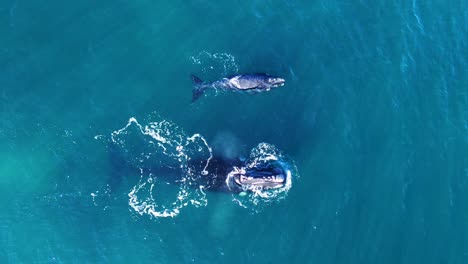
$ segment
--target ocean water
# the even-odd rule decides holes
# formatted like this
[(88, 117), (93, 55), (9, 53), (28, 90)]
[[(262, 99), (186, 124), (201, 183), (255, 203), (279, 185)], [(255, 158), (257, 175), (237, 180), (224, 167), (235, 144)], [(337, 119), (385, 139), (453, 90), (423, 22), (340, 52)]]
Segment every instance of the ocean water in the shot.
[[(289, 1), (148, 1), (40, 1), (0, 0), (0, 242), (0, 263), (468, 263), (468, 2), (464, 1)], [(246, 155), (263, 142), (271, 144), (267, 151), (285, 156), (295, 168), (291, 188), (278, 196), (267, 198), (204, 191), (180, 182), (168, 185), (159, 180), (163, 171), (156, 175), (147, 172), (143, 165), (185, 166), (195, 152), (207, 159), (213, 150), (230, 155)], [(190, 73), (210, 82), (233, 73), (266, 72), (286, 78), (286, 85), (267, 93), (255, 94), (211, 92), (192, 105)], [(154, 146), (157, 142), (168, 148), (166, 154)], [(152, 157), (145, 161), (141, 153)]]

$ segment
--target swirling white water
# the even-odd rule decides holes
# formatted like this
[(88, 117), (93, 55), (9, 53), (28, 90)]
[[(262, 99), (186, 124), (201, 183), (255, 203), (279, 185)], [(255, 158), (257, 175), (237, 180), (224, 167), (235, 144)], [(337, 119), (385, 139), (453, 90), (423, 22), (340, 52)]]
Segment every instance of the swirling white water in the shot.
[[(156, 122), (151, 122), (146, 125), (141, 124), (133, 116), (124, 127), (111, 133), (111, 142), (117, 146), (129, 163), (138, 168), (140, 173), (138, 183), (132, 187), (128, 194), (129, 200), (128, 204), (138, 215), (148, 215), (154, 217), (173, 217), (179, 214), (182, 209), (190, 205), (197, 207), (206, 206), (208, 202), (206, 190), (210, 187), (200, 183), (200, 179), (204, 177), (215, 177), (214, 172), (208, 171), (208, 166), (213, 157), (212, 150), (203, 136), (198, 133), (188, 137), (184, 131), (171, 122), (165, 120)], [(291, 179), (294, 173), (294, 166), (290, 166), (286, 170), (288, 174), (287, 181), (284, 187), (273, 190), (266, 190), (246, 187), (241, 194), (231, 194), (233, 201), (244, 207), (257, 211), (264, 205), (284, 198), (291, 187)], [(250, 158), (242, 169), (253, 167), (264, 162), (284, 160), (283, 156), (273, 145), (262, 143), (251, 151)], [(173, 174), (168, 175), (160, 168), (168, 168), (180, 175)], [(166, 179), (173, 176), (173, 180)], [(172, 183), (170, 188), (168, 182)]]
[(234, 56), (228, 53), (212, 53), (205, 51), (201, 51), (198, 55), (189, 57), (193, 64), (201, 66), (201, 70), (203, 74), (208, 74), (210, 73), (215, 75), (219, 75), (220, 78), (229, 74), (238, 73), (239, 69)]
[[(114, 131), (111, 136), (112, 142), (120, 147), (122, 151), (126, 153), (126, 157), (130, 163), (140, 168), (140, 181), (129, 191), (129, 205), (140, 215), (147, 214), (157, 217), (173, 217), (180, 213), (180, 209), (189, 205), (199, 206), (203, 206), (207, 204), (206, 196), (203, 190), (203, 186), (193, 189), (195, 179), (201, 175), (207, 175), (206, 169), (212, 156), (211, 149), (201, 135), (195, 134), (189, 137), (184, 134), (184, 132), (172, 123), (164, 120), (160, 122), (152, 122), (144, 126), (139, 123), (135, 118), (130, 118), (126, 126), (121, 129)], [(171, 202), (158, 203), (156, 197), (158, 192), (155, 188), (160, 180), (157, 175), (151, 172), (151, 168), (161, 167), (179, 168), (183, 176), (177, 182), (179, 186), (177, 195)], [(190, 159), (196, 157), (201, 157), (206, 161), (200, 168), (190, 163)]]
[(273, 145), (266, 143), (261, 143), (251, 150), (250, 156), (244, 167), (240, 168), (235, 168), (235, 170), (228, 174), (226, 181), (228, 187), (233, 179), (234, 174), (241, 170), (241, 171), (246, 169), (256, 167), (265, 163), (276, 162), (280, 163), (286, 173), (286, 182), (281, 188), (271, 189), (266, 189), (252, 186), (244, 185), (243, 188), (245, 195), (239, 195), (233, 194), (232, 196), (233, 200), (245, 208), (249, 208), (255, 211), (257, 211), (269, 203), (278, 201), (286, 197), (292, 185), (292, 177), (298, 177), (296, 168), (292, 162), (287, 160), (287, 158)]

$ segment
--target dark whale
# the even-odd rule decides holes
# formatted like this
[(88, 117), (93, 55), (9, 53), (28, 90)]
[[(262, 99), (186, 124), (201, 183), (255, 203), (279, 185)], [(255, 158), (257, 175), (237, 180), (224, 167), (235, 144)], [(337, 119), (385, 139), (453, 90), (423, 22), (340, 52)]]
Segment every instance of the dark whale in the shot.
[(199, 176), (198, 182), (208, 190), (215, 191), (238, 193), (250, 190), (253, 188), (270, 189), (275, 189), (280, 188), (287, 184), (288, 178), (291, 177), (290, 172), (285, 164), (279, 161), (271, 161), (258, 164), (254, 164), (256, 166), (248, 165), (248, 161), (243, 162), (239, 160), (229, 160), (219, 157), (213, 157), (210, 161), (207, 169), (210, 173), (205, 176)]
[[(280, 161), (274, 160), (253, 165), (249, 164), (249, 160), (243, 161), (239, 159), (229, 159), (219, 156), (213, 156), (210, 160), (206, 168), (207, 174), (197, 173), (194, 180), (198, 186), (204, 186), (204, 190), (219, 192), (239, 193), (259, 188), (264, 189), (274, 189), (284, 187), (290, 179), (291, 175), (287, 165)], [(110, 185), (114, 185), (127, 180), (127, 175), (131, 175), (130, 171), (135, 171), (136, 167), (154, 175), (161, 175), (160, 179), (168, 183), (176, 184), (187, 174), (180, 167), (174, 166), (152, 166), (143, 168), (129, 163), (127, 158), (116, 148), (110, 148), (109, 152), (113, 169), (110, 181)], [(202, 167), (206, 164), (206, 160), (191, 160), (191, 164), (195, 167)]]
[(274, 77), (264, 73), (260, 73), (258, 74), (246, 74), (230, 76), (210, 83), (204, 82), (201, 79), (194, 75), (190, 75), (194, 85), (192, 98), (192, 102), (198, 99), (206, 90), (210, 88), (219, 89), (241, 91), (249, 91), (256, 92), (269, 91), (272, 87), (276, 87), (283, 86), (286, 80), (278, 77)]

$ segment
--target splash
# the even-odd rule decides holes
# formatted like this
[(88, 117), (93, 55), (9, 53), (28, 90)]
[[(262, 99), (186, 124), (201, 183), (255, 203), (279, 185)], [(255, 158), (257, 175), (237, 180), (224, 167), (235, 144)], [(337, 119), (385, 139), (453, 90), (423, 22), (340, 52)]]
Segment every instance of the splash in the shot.
[(268, 163), (276, 163), (283, 168), (286, 173), (286, 182), (281, 188), (273, 189), (267, 189), (255, 186), (244, 185), (242, 195), (232, 194), (232, 200), (243, 207), (257, 212), (269, 204), (284, 199), (287, 195), (292, 185), (292, 177), (298, 178), (297, 170), (293, 162), (288, 160), (275, 146), (267, 143), (261, 143), (251, 150), (250, 157), (246, 162), (245, 167), (237, 168), (236, 166), (228, 175), (226, 182), (228, 186), (232, 184), (234, 174), (241, 173), (245, 174), (245, 169), (261, 166)]
[[(189, 137), (179, 128), (171, 122), (164, 120), (160, 122), (152, 122), (144, 126), (139, 123), (136, 118), (131, 117), (126, 126), (112, 133), (111, 138), (112, 142), (120, 147), (127, 156), (128, 160), (140, 169), (140, 180), (131, 190), (128, 195), (129, 199), (129, 205), (140, 215), (147, 214), (156, 217), (173, 217), (179, 214), (181, 209), (189, 205), (198, 207), (207, 205), (206, 195), (203, 190), (204, 186), (199, 186), (195, 190), (192, 186), (196, 184), (197, 177), (208, 174), (207, 168), (212, 157), (212, 152), (210, 147), (201, 135), (195, 134)], [(177, 182), (178, 188), (175, 200), (161, 202), (156, 199), (158, 189), (162, 186), (159, 179), (159, 175), (154, 175), (151, 170), (156, 167), (163, 167), (178, 168), (183, 175)], [(191, 158), (200, 157), (205, 161), (202, 165), (190, 163)]]
[(216, 76), (225, 76), (229, 74), (237, 73), (239, 71), (238, 66), (233, 55), (226, 53), (210, 53), (206, 51), (201, 51), (198, 55), (189, 57), (193, 64), (201, 66), (201, 71), (205, 74), (212, 74)]

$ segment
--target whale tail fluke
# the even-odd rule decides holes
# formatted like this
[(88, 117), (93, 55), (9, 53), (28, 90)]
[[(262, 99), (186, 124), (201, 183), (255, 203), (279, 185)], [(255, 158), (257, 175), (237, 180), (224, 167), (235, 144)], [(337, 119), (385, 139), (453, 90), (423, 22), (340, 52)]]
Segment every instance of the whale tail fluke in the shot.
[(193, 102), (200, 98), (207, 87), (203, 85), (203, 81), (199, 78), (196, 76), (192, 74), (191, 77), (194, 87), (192, 93), (192, 102)]

